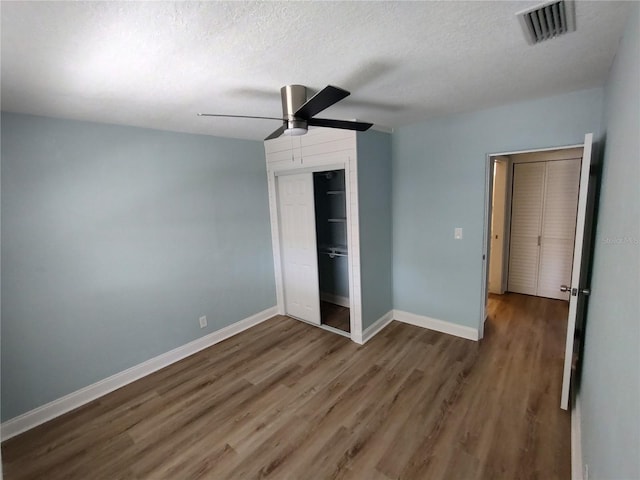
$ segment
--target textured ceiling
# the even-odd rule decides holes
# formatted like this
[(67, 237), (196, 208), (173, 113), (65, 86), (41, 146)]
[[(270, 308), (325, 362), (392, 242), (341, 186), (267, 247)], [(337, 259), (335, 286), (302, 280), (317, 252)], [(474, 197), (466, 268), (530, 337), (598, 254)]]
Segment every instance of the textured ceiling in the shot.
[(602, 85), (607, 77), (625, 22), (628, 4), (613, 2), (576, 2), (576, 32), (533, 46), (527, 46), (514, 13), (539, 2), (494, 2), (1, 2), (2, 109), (8, 111), (258, 140), (279, 126), (278, 121), (201, 118), (195, 112), (272, 116), (281, 115), (279, 87), (298, 82), (316, 91), (329, 83), (352, 91), (352, 95), (319, 116), (370, 121), (385, 127), (395, 127), (438, 116)]

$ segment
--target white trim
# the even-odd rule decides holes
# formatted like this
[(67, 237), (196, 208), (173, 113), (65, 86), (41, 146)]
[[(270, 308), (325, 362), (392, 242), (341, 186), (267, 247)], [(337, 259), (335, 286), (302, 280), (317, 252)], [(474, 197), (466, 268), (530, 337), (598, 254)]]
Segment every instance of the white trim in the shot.
[(1, 428), (1, 437), (3, 441), (33, 428), (94, 400), (202, 350), (233, 336), (270, 318), (277, 314), (277, 307), (274, 306), (193, 341), (162, 354), (62, 397), (2, 423)]
[(318, 165), (313, 165), (302, 167), (283, 169), (284, 168), (277, 169), (275, 168), (271, 170), (276, 177), (282, 177), (292, 175), (297, 175), (307, 173), (313, 173), (337, 170), (345, 170), (347, 166), (346, 156), (345, 159), (339, 160), (332, 163), (321, 163)]
[(491, 153), (487, 155), (491, 157), (500, 156), (507, 156), (520, 154), (527, 153), (546, 152), (547, 151), (560, 150), (584, 147), (584, 142), (580, 144), (576, 144), (564, 146), (551, 147), (539, 148), (528, 149), (515, 151), (501, 152)]
[(319, 325), (311, 324), (313, 325), (327, 331), (343, 336), (347, 338), (351, 338), (350, 332), (347, 332), (343, 330), (324, 324)]
[(575, 403), (571, 413), (571, 480), (583, 480), (584, 476), (583, 468), (583, 464), (581, 434), (581, 412), (580, 397), (578, 393), (575, 399)]
[(512, 211), (511, 207), (513, 199), (513, 161), (510, 156), (508, 158), (506, 186), (505, 211), (503, 238), (503, 262), (502, 283), (501, 288), (504, 294), (507, 290), (507, 285), (509, 269), (510, 248), (511, 224), (511, 217)]
[(488, 315), (488, 297), (489, 269), (490, 253), (491, 219), (493, 203), (492, 201), (493, 185), (492, 165), (493, 161), (491, 156), (487, 155), (485, 169), (485, 189), (483, 225), (482, 248), (482, 264), (481, 301), (478, 328), (478, 338), (483, 338), (485, 322)]
[(341, 296), (326, 292), (320, 292), (320, 297), (321, 301), (324, 301), (330, 303), (348, 308), (350, 308), (350, 301), (349, 297)]
[[(516, 165), (530, 163), (553, 162), (567, 160), (581, 160), (582, 157), (579, 155), (577, 156), (574, 154), (564, 156), (564, 158), (560, 155), (558, 155), (558, 158), (549, 158), (545, 159), (544, 153), (547, 153), (542, 151), (539, 159), (535, 155), (536, 151), (529, 154), (525, 154), (513, 155), (512, 164)], [(530, 156), (524, 158), (521, 156)]]
[(268, 170), (267, 172), (270, 216), (270, 222), (272, 237), (272, 251), (274, 262), (274, 274), (276, 290), (276, 297), (278, 313), (282, 315), (285, 314), (284, 299), (284, 293), (282, 273), (282, 261), (280, 253), (279, 225), (278, 216), (278, 203), (276, 183), (276, 175), (274, 171)]
[(356, 336), (352, 336), (353, 341), (359, 344), (364, 344), (370, 340), (390, 323), (394, 320), (394, 311), (390, 310), (363, 331), (362, 335)]
[(345, 169), (345, 187), (346, 213), (348, 220), (347, 236), (348, 248), (349, 295), (350, 305), (350, 333), (353, 340), (354, 336), (362, 337), (363, 328), (362, 321), (362, 302), (360, 258), (359, 202), (358, 185), (357, 148), (357, 139), (354, 134), (354, 146), (353, 155), (350, 155)]
[(400, 310), (394, 310), (393, 317), (397, 321), (448, 334), (467, 339), (477, 341), (479, 340), (479, 333), (478, 329), (428, 317)]

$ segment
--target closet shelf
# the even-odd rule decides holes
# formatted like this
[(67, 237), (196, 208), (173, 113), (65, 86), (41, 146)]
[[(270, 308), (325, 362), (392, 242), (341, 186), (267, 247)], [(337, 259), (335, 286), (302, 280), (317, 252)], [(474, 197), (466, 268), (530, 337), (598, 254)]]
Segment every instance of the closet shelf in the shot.
[(343, 190), (330, 190), (325, 193), (328, 195), (334, 195), (343, 194), (346, 192)]
[(344, 223), (346, 222), (346, 218), (328, 218), (327, 222), (328, 221), (330, 223)]

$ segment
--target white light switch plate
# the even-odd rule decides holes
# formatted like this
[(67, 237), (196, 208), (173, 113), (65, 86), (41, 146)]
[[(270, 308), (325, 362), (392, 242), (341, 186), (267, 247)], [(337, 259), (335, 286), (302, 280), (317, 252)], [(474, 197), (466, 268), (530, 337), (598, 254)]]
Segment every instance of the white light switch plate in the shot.
[(461, 239), (462, 239), (463, 235), (462, 232), (462, 228), (458, 227), (456, 227), (454, 233), (454, 238), (458, 240)]

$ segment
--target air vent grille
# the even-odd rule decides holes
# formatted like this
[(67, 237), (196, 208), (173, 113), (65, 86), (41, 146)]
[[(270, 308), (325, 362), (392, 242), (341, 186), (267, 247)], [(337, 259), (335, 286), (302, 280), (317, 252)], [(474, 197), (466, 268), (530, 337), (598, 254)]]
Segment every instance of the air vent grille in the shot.
[(543, 41), (575, 30), (575, 13), (573, 0), (559, 0), (545, 3), (529, 9), (519, 12), (516, 14), (522, 27), (527, 42), (532, 45)]

